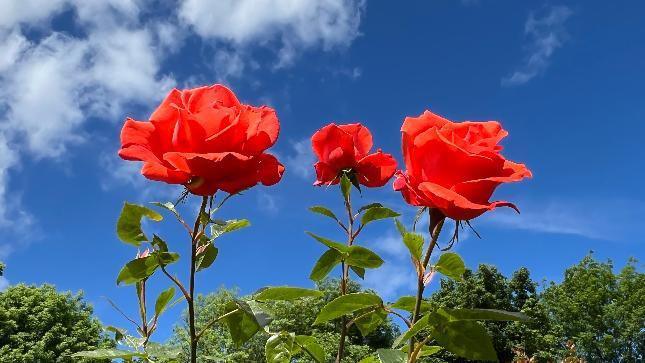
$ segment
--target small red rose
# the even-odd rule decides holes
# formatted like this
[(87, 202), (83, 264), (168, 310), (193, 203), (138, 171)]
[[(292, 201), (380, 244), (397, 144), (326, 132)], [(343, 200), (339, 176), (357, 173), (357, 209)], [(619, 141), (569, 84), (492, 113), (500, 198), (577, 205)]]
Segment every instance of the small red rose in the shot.
[(314, 185), (330, 185), (339, 183), (342, 173), (347, 173), (356, 182), (368, 187), (379, 187), (385, 185), (395, 172), (397, 163), (392, 155), (384, 153), (379, 149), (374, 153), (369, 153), (373, 145), (372, 136), (369, 130), (359, 123), (352, 124), (338, 125), (332, 123), (318, 130), (311, 138), (313, 150), (319, 161), (314, 165), (316, 171), (317, 179)]
[(149, 121), (138, 121), (128, 118), (121, 132), (121, 148), (118, 155), (125, 160), (144, 161), (141, 173), (148, 179), (174, 184), (182, 184), (192, 193), (203, 196), (213, 195), (218, 189), (233, 194), (258, 184), (273, 185), (280, 181), (285, 168), (274, 156), (264, 152), (276, 142), (280, 126), (275, 110), (265, 106), (255, 107), (240, 103), (232, 91), (221, 85), (183, 90), (173, 89), (162, 103), (152, 114)]
[(494, 191), (502, 183), (519, 181), (532, 175), (527, 166), (506, 160), (500, 153), (502, 147), (498, 144), (508, 133), (496, 121), (480, 122), (453, 122), (427, 111), (418, 117), (406, 117), (402, 127), (402, 145), (406, 172), (397, 172), (394, 189), (401, 192), (406, 202), (412, 205), (439, 209), (445, 216), (457, 220), (469, 220), (497, 207), (506, 206), (518, 209), (511, 203), (502, 201), (488, 202)]

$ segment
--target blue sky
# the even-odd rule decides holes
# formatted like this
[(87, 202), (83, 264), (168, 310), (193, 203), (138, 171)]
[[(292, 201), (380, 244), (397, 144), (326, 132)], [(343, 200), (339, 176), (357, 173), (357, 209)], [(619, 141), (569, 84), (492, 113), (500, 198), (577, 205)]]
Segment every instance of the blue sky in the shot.
[[(229, 85), (244, 102), (270, 105), (277, 110), (283, 130), (274, 151), (288, 168), (281, 183), (271, 188), (259, 187), (233, 199), (222, 211), (223, 218), (250, 218), (253, 227), (222, 238), (215, 267), (199, 275), (198, 291), (237, 286), (244, 294), (266, 285), (313, 285), (306, 277), (323, 248), (304, 234), (307, 229), (332, 238), (342, 238), (333, 224), (306, 211), (307, 206), (322, 204), (338, 209), (341, 201), (336, 189), (313, 188), (312, 159), (308, 137), (325, 123), (361, 121), (373, 131), (375, 145), (401, 159), (399, 129), (404, 117), (430, 109), (453, 120), (500, 120), (511, 135), (504, 141), (506, 157), (530, 166), (534, 179), (498, 188), (495, 198), (516, 202), (523, 214), (500, 209), (473, 221), (482, 239), (467, 233), (456, 248), (471, 269), (482, 263), (496, 264), (506, 274), (527, 265), (536, 280), (560, 280), (563, 270), (592, 250), (599, 259), (612, 259), (620, 268), (630, 256), (644, 259), (642, 220), (645, 210), (643, 151), (639, 136), (645, 132), (643, 15), (645, 3), (629, 0), (609, 7), (602, 1), (408, 1), (404, 7), (390, 2), (343, 0), (289, 1), (221, 1), (214, 7), (204, 0), (189, 0), (177, 5), (168, 0), (113, 0), (98, 2), (75, 0), (30, 0), (5, 3), (0, 19), (0, 257), (9, 266), (0, 286), (18, 283), (52, 283), (62, 290), (83, 290), (103, 323), (127, 326), (101, 297), (106, 296), (135, 315), (133, 288), (115, 286), (116, 273), (137, 252), (115, 238), (115, 222), (123, 201), (143, 202), (175, 200), (182, 189), (148, 181), (138, 174), (139, 165), (116, 158), (119, 131), (126, 115), (143, 120), (171, 87), (188, 87), (219, 82)], [(387, 262), (379, 271), (368, 273), (365, 284), (389, 298), (414, 292), (413, 273), (391, 223), (372, 224), (359, 242), (381, 253)], [(389, 187), (365, 191), (361, 199), (366, 203), (378, 200), (403, 213), (408, 224), (414, 211)], [(179, 227), (170, 217), (161, 225), (147, 224), (147, 229), (162, 234), (176, 250), (185, 254), (187, 243)], [(163, 321), (159, 339), (166, 339), (181, 310), (176, 306)], [(152, 284), (157, 291), (169, 284), (160, 275)], [(193, 199), (183, 207), (187, 214), (195, 210)]]

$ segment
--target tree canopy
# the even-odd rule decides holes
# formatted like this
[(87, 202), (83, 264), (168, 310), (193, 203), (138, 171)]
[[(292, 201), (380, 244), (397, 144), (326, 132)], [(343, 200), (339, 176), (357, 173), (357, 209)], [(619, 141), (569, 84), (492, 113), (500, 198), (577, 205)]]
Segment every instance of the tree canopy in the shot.
[(78, 362), (68, 356), (79, 351), (109, 346), (110, 342), (102, 337), (102, 327), (99, 321), (92, 316), (92, 308), (84, 301), (81, 293), (73, 295), (69, 292), (59, 294), (52, 285), (32, 286), (20, 284), (9, 287), (0, 294), (0, 363), (67, 362)]
[[(530, 323), (508, 322), (488, 322), (484, 324), (493, 338), (500, 361), (512, 361), (520, 351), (540, 362), (554, 361), (572, 353), (568, 343), (573, 341), (578, 356), (589, 362), (639, 362), (645, 358), (645, 308), (642, 303), (645, 299), (645, 274), (636, 271), (636, 260), (631, 259), (619, 273), (613, 273), (613, 263), (597, 261), (589, 254), (578, 264), (566, 269), (562, 283), (553, 282), (541, 289), (531, 278), (528, 269), (521, 268), (514, 272), (511, 278), (507, 278), (491, 265), (480, 265), (476, 271), (466, 271), (464, 282), (459, 283), (449, 280), (442, 280), (439, 290), (428, 299), (435, 306), (454, 308), (484, 308), (522, 311), (532, 319)], [(443, 351), (436, 361), (461, 362), (465, 361)]]
[[(328, 280), (318, 284), (318, 289), (325, 294), (323, 298), (310, 299), (306, 298), (293, 301), (278, 301), (269, 303), (262, 308), (268, 310), (275, 317), (267, 327), (271, 331), (285, 330), (301, 335), (313, 335), (323, 348), (329, 361), (333, 361), (340, 337), (339, 320), (332, 321), (321, 325), (313, 325), (318, 313), (326, 303), (339, 296), (337, 280)], [(216, 324), (200, 339), (199, 356), (202, 362), (224, 361), (229, 362), (264, 362), (264, 349), (267, 338), (266, 334), (259, 333), (241, 347), (235, 347), (227, 329), (221, 325)], [(400, 329), (388, 319), (385, 323), (366, 337), (363, 337), (355, 326), (350, 329), (346, 348), (347, 355), (343, 361), (356, 362), (380, 348), (389, 348)], [(203, 326), (206, 322), (223, 314), (225, 304), (238, 296), (235, 290), (221, 289), (217, 292), (204, 296), (200, 296), (197, 301), (198, 326)], [(186, 351), (188, 336), (185, 324), (176, 327), (171, 344), (180, 344)], [(348, 292), (358, 292), (363, 290), (357, 282), (350, 282)], [(298, 362), (311, 362), (310, 358), (304, 354), (297, 357)]]

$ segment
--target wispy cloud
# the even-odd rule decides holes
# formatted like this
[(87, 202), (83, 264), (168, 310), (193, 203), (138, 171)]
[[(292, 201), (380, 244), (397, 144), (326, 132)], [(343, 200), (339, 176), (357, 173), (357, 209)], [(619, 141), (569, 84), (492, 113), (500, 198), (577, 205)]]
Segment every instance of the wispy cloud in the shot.
[(291, 146), (293, 150), (293, 153), (289, 155), (284, 159), (287, 166), (287, 172), (292, 172), (296, 175), (306, 180), (311, 179), (314, 171), (313, 166), (315, 159), (311, 146), (311, 142), (309, 138), (306, 138), (301, 140), (291, 142)]
[(568, 36), (564, 25), (567, 20), (573, 13), (571, 9), (565, 6), (554, 6), (546, 9), (546, 12), (541, 15), (534, 13), (530, 14), (525, 24), (524, 32), (531, 42), (527, 47), (527, 54), (523, 65), (506, 77), (503, 78), (501, 82), (503, 86), (515, 86), (524, 84), (545, 71), (555, 50), (562, 47)]
[(603, 200), (599, 198), (592, 200), (555, 200), (538, 202), (534, 201), (521, 201), (517, 203), (521, 210), (520, 216), (512, 211), (501, 209), (488, 213), (481, 218), (480, 222), (503, 227), (545, 233), (576, 235), (588, 238), (617, 241), (630, 239), (637, 235), (635, 228), (645, 214), (645, 203), (634, 200)]

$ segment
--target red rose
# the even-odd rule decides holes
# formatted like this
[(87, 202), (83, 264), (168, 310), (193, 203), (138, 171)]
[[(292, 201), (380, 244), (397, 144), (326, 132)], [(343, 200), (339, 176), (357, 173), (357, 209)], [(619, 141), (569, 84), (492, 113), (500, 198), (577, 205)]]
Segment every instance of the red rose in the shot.
[(324, 185), (337, 184), (341, 173), (349, 170), (349, 176), (362, 185), (369, 187), (379, 187), (385, 185), (393, 175), (396, 169), (396, 160), (389, 154), (384, 153), (379, 149), (376, 153), (368, 154), (373, 145), (372, 136), (369, 130), (359, 123), (342, 125), (330, 124), (317, 131), (311, 138), (313, 150), (319, 160), (315, 165), (317, 179), (314, 185)]
[(218, 189), (233, 194), (257, 184), (272, 185), (280, 181), (285, 167), (272, 155), (264, 152), (275, 143), (279, 133), (279, 121), (274, 110), (266, 106), (258, 107), (241, 104), (232, 91), (221, 85), (184, 90), (173, 89), (162, 103), (152, 114), (149, 122), (136, 121), (128, 117), (121, 132), (121, 148), (118, 155), (126, 160), (144, 161), (141, 172), (146, 178), (173, 184), (183, 184), (194, 194), (205, 196), (213, 195)]
[(506, 160), (500, 153), (502, 148), (498, 143), (508, 134), (496, 121), (455, 123), (427, 111), (419, 117), (406, 117), (402, 127), (402, 143), (406, 172), (397, 172), (394, 189), (401, 192), (407, 203), (417, 206), (424, 206), (438, 209), (446, 216), (456, 220), (469, 220), (497, 207), (506, 206), (518, 209), (511, 203), (498, 201), (490, 203), (489, 199), (496, 187), (503, 183), (518, 181), (532, 176), (526, 166)]

